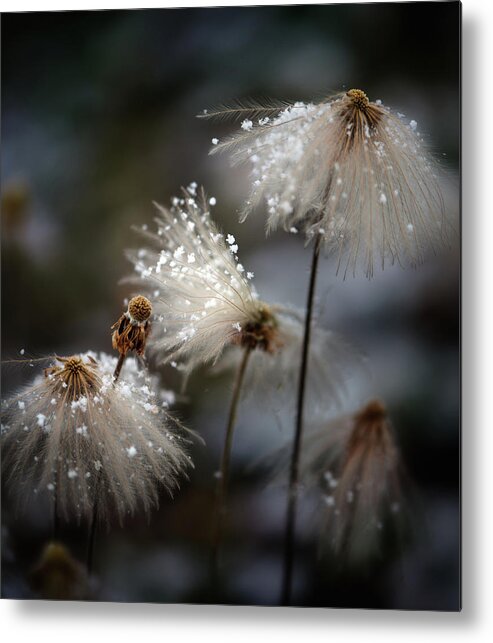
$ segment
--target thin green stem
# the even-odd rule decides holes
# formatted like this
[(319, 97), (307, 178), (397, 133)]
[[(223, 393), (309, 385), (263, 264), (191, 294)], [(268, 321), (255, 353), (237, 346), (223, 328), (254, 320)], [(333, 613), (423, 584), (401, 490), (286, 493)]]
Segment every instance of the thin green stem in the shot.
[(223, 532), (223, 527), (226, 510), (228, 485), (231, 453), (235, 425), (242, 386), (250, 354), (252, 349), (250, 347), (246, 347), (239, 367), (235, 379), (226, 430), (225, 440), (222, 454), (216, 489), (212, 536), (211, 566), (213, 578), (217, 578), (219, 567), (220, 550)]
[(309, 353), (309, 349), (317, 271), (321, 245), (321, 236), (317, 236), (314, 246), (307, 300), (304, 334), (298, 386), (297, 406), (295, 434), (291, 459), (288, 494), (288, 502), (286, 520), (281, 604), (288, 606), (291, 602), (295, 543), (296, 518), (299, 478), (299, 463), (302, 444), (303, 422), (303, 414)]

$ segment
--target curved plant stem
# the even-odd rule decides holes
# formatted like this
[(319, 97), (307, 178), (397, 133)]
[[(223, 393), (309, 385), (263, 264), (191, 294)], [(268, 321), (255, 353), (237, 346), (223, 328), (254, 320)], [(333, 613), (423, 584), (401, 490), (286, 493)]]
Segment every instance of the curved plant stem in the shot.
[(298, 387), (297, 406), (295, 434), (291, 459), (288, 495), (288, 503), (286, 520), (281, 605), (289, 605), (291, 601), (295, 536), (298, 487), (299, 477), (299, 461), (301, 452), (303, 425), (303, 413), (310, 338), (317, 270), (321, 244), (321, 236), (317, 236), (313, 251), (310, 278), (307, 299), (306, 313), (300, 370)]
[(226, 504), (231, 452), (235, 425), (242, 386), (250, 354), (252, 349), (250, 347), (246, 347), (239, 367), (236, 375), (230, 407), (224, 444), (218, 478), (214, 510), (212, 538), (211, 567), (213, 578), (217, 578), (219, 566), (219, 558), (223, 527), (224, 518), (226, 514)]

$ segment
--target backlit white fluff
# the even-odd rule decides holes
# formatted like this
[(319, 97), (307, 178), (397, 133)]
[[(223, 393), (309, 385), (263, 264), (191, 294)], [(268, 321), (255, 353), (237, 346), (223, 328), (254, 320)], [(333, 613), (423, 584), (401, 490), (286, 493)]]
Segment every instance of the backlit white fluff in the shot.
[(179, 362), (188, 373), (198, 364), (217, 361), (225, 346), (232, 344), (256, 347), (269, 351), (275, 350), (275, 319), (269, 307), (259, 300), (250, 282), (253, 274), (247, 271), (238, 260), (238, 246), (233, 235), (222, 235), (211, 220), (209, 210), (211, 199), (207, 200), (203, 192), (197, 197), (197, 187), (192, 183), (181, 197), (175, 197), (170, 208), (158, 206), (157, 233), (144, 232), (150, 246), (129, 254), (139, 278), (135, 280), (140, 290), (145, 290), (152, 302), (154, 313), (154, 326), (149, 346), (164, 362)]

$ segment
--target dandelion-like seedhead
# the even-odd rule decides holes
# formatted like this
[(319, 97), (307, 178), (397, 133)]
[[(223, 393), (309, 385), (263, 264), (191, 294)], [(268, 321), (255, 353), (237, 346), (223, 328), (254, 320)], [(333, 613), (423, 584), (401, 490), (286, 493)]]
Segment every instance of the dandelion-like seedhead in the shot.
[(278, 321), (272, 308), (259, 299), (251, 283), (253, 273), (246, 271), (238, 259), (238, 245), (233, 235), (220, 233), (210, 218), (210, 207), (216, 199), (207, 199), (203, 190), (199, 192), (196, 183), (191, 183), (181, 196), (173, 198), (171, 207), (167, 208), (158, 205), (157, 232), (143, 231), (149, 246), (128, 254), (139, 276), (131, 280), (152, 300), (155, 329), (150, 346), (163, 362), (179, 363), (187, 373), (200, 363), (216, 362), (226, 345), (237, 345), (274, 353), (279, 347)]
[(323, 429), (305, 439), (302, 464), (303, 479), (310, 485), (314, 483), (322, 486), (324, 507), (323, 514), (322, 548), (328, 548), (345, 557), (348, 561), (359, 562), (378, 552), (384, 526), (389, 517), (397, 518), (402, 510), (402, 468), (393, 430), (385, 406), (378, 400), (372, 400), (356, 414), (338, 418)]
[[(288, 106), (240, 108), (237, 113), (246, 116), (239, 133), (221, 142), (214, 138), (211, 154), (223, 150), (230, 151), (234, 162), (249, 160), (252, 168), (253, 188), (242, 214), (243, 219), (264, 200), (267, 210), (267, 229), (282, 227), (291, 232), (303, 231), (308, 240), (321, 234), (326, 247), (338, 254), (338, 271), (355, 273), (360, 265), (368, 277), (373, 275), (375, 261), (384, 267), (386, 261), (415, 265), (423, 261), (427, 249), (433, 250), (448, 239), (451, 229), (446, 217), (439, 181), (439, 168), (427, 150), (414, 119), (408, 122), (402, 114), (395, 114), (380, 101), (370, 102), (364, 91), (354, 89), (319, 104), (298, 102)], [(208, 115), (235, 114), (235, 109)]]
[(163, 486), (170, 494), (177, 487), (179, 478), (191, 464), (184, 447), (187, 440), (181, 435), (167, 410), (173, 396), (157, 391), (156, 380), (139, 371), (134, 357), (126, 360), (122, 379), (115, 383), (112, 376), (117, 360), (107, 355), (90, 352), (65, 358), (55, 358), (52, 367), (4, 404), (2, 432), (2, 456), (10, 487), (24, 499), (30, 494), (50, 494), (56, 499), (59, 510), (64, 516), (91, 517), (96, 503), (99, 519), (107, 519), (115, 512), (121, 519), (127, 514), (139, 510), (149, 511), (158, 502), (159, 490)]

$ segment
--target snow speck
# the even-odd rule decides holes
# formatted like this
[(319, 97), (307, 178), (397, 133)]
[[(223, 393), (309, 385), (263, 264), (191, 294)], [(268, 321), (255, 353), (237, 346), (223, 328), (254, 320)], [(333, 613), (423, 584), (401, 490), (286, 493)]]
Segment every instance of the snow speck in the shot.
[(212, 139), (212, 143), (213, 145), (217, 145), (219, 143), (219, 139), (215, 137), (213, 138)]
[(24, 355), (25, 353), (25, 349), (23, 348), (19, 351), (20, 353), (20, 355)]
[(135, 457), (137, 453), (137, 448), (136, 450), (135, 446), (130, 446), (130, 447), (126, 449), (128, 457), (131, 458)]
[(216, 205), (217, 201), (215, 197), (211, 197), (209, 200), (209, 204), (212, 206)]
[(24, 410), (25, 408), (25, 402), (21, 401), (18, 401), (18, 407), (20, 410)]
[(385, 194), (381, 193), (379, 198), (379, 202), (382, 204), (386, 204), (387, 202), (387, 196), (386, 198)]
[(43, 427), (45, 424), (46, 416), (43, 414), (41, 413), (37, 415), (37, 423), (39, 427)]
[(253, 126), (253, 122), (250, 120), (248, 119), (246, 119), (242, 122), (241, 127), (242, 129), (246, 131), (250, 131), (251, 130)]
[(416, 130), (418, 124), (417, 123), (415, 120), (411, 120), (409, 124), (411, 129), (414, 131)]
[(77, 471), (74, 469), (70, 469), (67, 474), (69, 479), (75, 479), (78, 475)]
[(182, 257), (185, 252), (185, 250), (183, 246), (181, 245), (174, 251), (173, 255), (174, 259), (178, 260)]
[(229, 234), (228, 234), (226, 238), (227, 243), (230, 244), (230, 245), (235, 243), (235, 237), (233, 235)]

